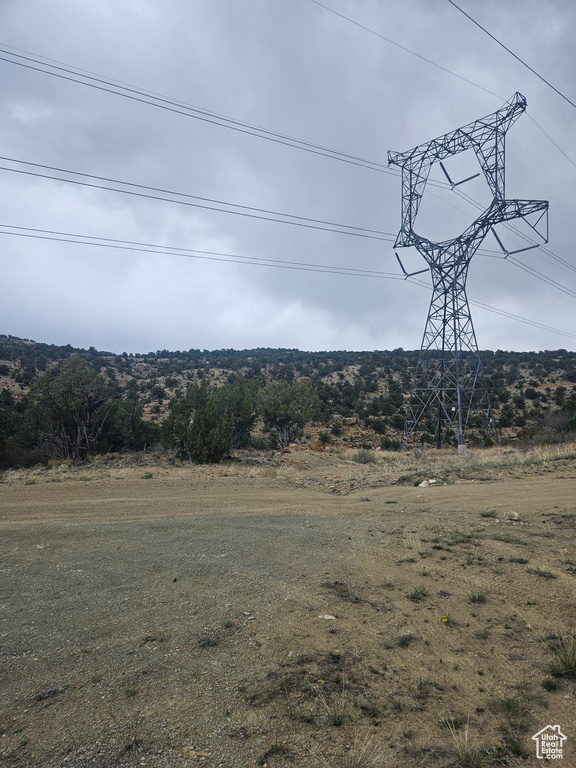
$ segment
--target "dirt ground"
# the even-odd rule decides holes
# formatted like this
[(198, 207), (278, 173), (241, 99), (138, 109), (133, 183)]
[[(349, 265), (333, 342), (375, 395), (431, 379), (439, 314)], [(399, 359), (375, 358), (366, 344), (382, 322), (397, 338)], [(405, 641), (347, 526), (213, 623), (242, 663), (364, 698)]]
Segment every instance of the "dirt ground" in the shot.
[(155, 766), (159, 768), (241, 768), (254, 765), (346, 768), (439, 766), (540, 765), (532, 734), (557, 723), (566, 737), (562, 767), (576, 767), (576, 681), (555, 667), (559, 637), (570, 638), (576, 627), (576, 459), (573, 454), (519, 459), (501, 452), (462, 457), (433, 453), (359, 464), (352, 457), (294, 449), (262, 461), (250, 458), (212, 467), (170, 465), (160, 458), (130, 465), (112, 457), (81, 468), (65, 466), (5, 473), (0, 490), (0, 763), (12, 767)]

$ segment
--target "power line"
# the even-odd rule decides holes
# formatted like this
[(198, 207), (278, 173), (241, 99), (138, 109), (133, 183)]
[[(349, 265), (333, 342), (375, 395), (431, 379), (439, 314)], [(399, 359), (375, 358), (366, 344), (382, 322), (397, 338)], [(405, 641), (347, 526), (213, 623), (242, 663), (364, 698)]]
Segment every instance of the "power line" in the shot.
[[(383, 241), (393, 242), (395, 237), (392, 233), (388, 233), (302, 217), (233, 204), (147, 186), (68, 170), (0, 156), (0, 160), (18, 163), (43, 169), (56, 171), (122, 185), (186, 198), (186, 200), (178, 200), (128, 189), (119, 189), (100, 184), (95, 184), (75, 179), (68, 179), (56, 176), (0, 166), (0, 170), (53, 180), (80, 186), (173, 203), (258, 219), (347, 235)], [(510, 257), (510, 261), (520, 268), (540, 280), (570, 296), (576, 298), (576, 293), (531, 268), (527, 267), (517, 260)], [(193, 198), (240, 208), (245, 210), (228, 210), (214, 206), (191, 202), (187, 198)], [(246, 210), (257, 211), (273, 215), (266, 216), (255, 213), (247, 213)], [(276, 218), (278, 216), (290, 217), (296, 220), (287, 220)], [(344, 228), (352, 230), (347, 232)]]
[[(180, 200), (128, 189), (120, 189), (100, 184), (95, 184), (75, 179), (68, 179), (57, 176), (1, 166), (0, 170), (91, 188), (204, 209), (307, 228), (352, 236), (391, 242), (395, 241), (395, 236), (390, 233), (304, 217), (235, 204), (167, 190), (69, 170), (0, 156), (0, 160), (21, 164), (45, 170), (54, 170), (58, 172), (135, 188), (139, 190), (145, 190), (186, 198)], [(517, 260), (509, 257), (512, 263), (538, 279), (576, 299), (576, 293)], [(190, 199), (206, 201), (234, 207), (243, 210), (229, 210), (213, 205), (191, 202)], [(478, 203), (461, 192), (462, 197), (477, 205)], [(281, 220), (278, 216), (286, 217)]]
[[(522, 238), (522, 244), (527, 242), (533, 245), (539, 245), (536, 251), (536, 255), (544, 261), (556, 262), (555, 266), (568, 272), (576, 272), (576, 265), (559, 256), (545, 245), (517, 229), (511, 222), (507, 222), (500, 225), (513, 233), (518, 237)], [(454, 189), (455, 194), (462, 198), (478, 210), (483, 210), (483, 206), (480, 203), (460, 189)], [(486, 248), (479, 252), (486, 254)], [(502, 253), (496, 252), (497, 256), (501, 257)], [(440, 200), (442, 198), (436, 195)], [(546, 260), (545, 256), (549, 257)]]
[[(0, 49), (5, 54), (18, 57), (23, 61), (15, 61), (0, 57), (4, 61), (102, 90), (187, 116), (210, 122), (301, 149), (395, 175), (396, 173), (381, 164), (302, 140), (180, 102), (100, 77), (93, 77), (66, 65), (56, 66), (31, 56), (25, 56)], [(4, 166), (3, 170), (110, 191), (185, 205), (237, 215), (361, 237), (383, 240), (395, 239), (393, 234), (379, 231), (246, 206), (131, 183), (8, 158), (2, 158), (8, 161), (135, 188), (202, 201), (204, 203), (194, 203), (120, 189), (42, 174), (28, 172)], [(311, 0), (315, 4), (434, 66), (491, 94), (495, 94), (369, 28), (315, 0)], [(510, 259), (516, 265), (545, 282), (569, 294), (573, 293), (541, 274), (517, 261)], [(564, 264), (566, 268), (573, 269), (572, 265), (545, 248), (549, 256)], [(570, 159), (539, 125), (535, 123), (545, 135), (568, 160), (574, 164)], [(208, 202), (241, 210), (229, 210), (204, 204)], [(24, 62), (32, 62), (56, 71), (43, 70)], [(435, 184), (440, 187), (448, 186), (440, 182)]]
[(313, 3), (348, 22), (378, 37), (388, 43), (445, 72), (487, 93), (500, 99), (504, 98), (497, 94), (472, 81), (412, 50), (398, 43), (378, 32), (345, 15), (322, 3), (317, 0), (309, 0)]
[[(0, 48), (0, 53), (6, 54), (0, 60), (7, 63), (115, 95), (156, 108), (267, 140), (314, 154), (391, 175), (397, 175), (397, 171), (388, 168), (386, 164), (366, 159), (265, 128), (202, 108), (195, 106), (126, 84), (100, 76), (88, 75), (70, 65), (57, 66), (44, 61), (35, 54), (25, 56)], [(18, 57), (19, 61), (5, 57), (7, 56)]]
[[(297, 262), (239, 255), (195, 249), (183, 248), (110, 238), (106, 238), (59, 231), (0, 224), (0, 235), (4, 235), (74, 244), (154, 255), (176, 256), (203, 260), (291, 270), (367, 278), (396, 280), (405, 279), (403, 275), (376, 271), (346, 268), (333, 265), (323, 265), (306, 262)], [(471, 303), (485, 310), (534, 327), (575, 339), (576, 335), (563, 331), (488, 305), (481, 302), (471, 301)], [(429, 290), (429, 285), (420, 279), (409, 278), (409, 282)]]
[[(88, 74), (81, 70), (60, 62), (58, 67), (37, 55), (27, 52), (27, 56), (0, 49), (0, 53), (16, 57), (76, 76), (73, 77), (35, 67), (22, 61), (16, 61), (0, 56), (1, 61), (83, 85), (181, 115), (224, 127), (318, 155), (397, 177), (400, 175), (397, 169), (393, 169), (377, 161), (370, 160), (346, 153), (262, 127), (164, 96), (92, 73)], [(437, 187), (444, 188), (449, 186), (443, 182), (429, 182)], [(11, 48), (4, 43), (5, 48)], [(96, 81), (91, 83), (86, 80)]]
[(380, 279), (403, 279), (402, 275), (377, 271), (318, 264), (249, 256), (177, 247), (110, 238), (103, 238), (94, 236), (43, 229), (0, 224), (0, 234), (18, 237), (69, 243), (156, 255), (178, 256), (196, 259), (285, 269), (360, 277), (368, 277)]
[[(469, 303), (480, 308), (498, 315), (506, 317), (530, 326), (561, 335), (570, 338), (576, 338), (576, 334), (551, 327), (528, 318), (524, 318), (508, 311), (493, 307), (484, 303), (470, 299)], [(412, 283), (429, 290), (430, 286), (423, 281), (413, 278), (406, 279)]]
[[(130, 189), (125, 189), (73, 179), (69, 179), (51, 174), (42, 173), (4, 166), (0, 166), (0, 170), (92, 188), (148, 199), (156, 200), (241, 216), (341, 234), (378, 240), (391, 241), (395, 239), (395, 234), (377, 230), (321, 220), (213, 199), (115, 179), (7, 157), (0, 156), (0, 161), (8, 162), (49, 171), (115, 184)], [(174, 199), (162, 195), (169, 195), (179, 199)]]
[(527, 111), (527, 114), (529, 118), (543, 134), (553, 145), (564, 157), (570, 164), (576, 168), (576, 163), (557, 143), (539, 124)]
[(507, 259), (524, 271), (534, 276), (539, 280), (544, 283), (551, 286), (564, 293), (572, 298), (576, 298), (576, 291), (570, 289), (522, 262), (510, 255)]
[[(373, 29), (355, 20), (316, 0), (309, 0), (333, 14), (396, 47), (449, 74), (487, 93), (500, 99), (503, 99), (503, 97), (476, 83), (404, 46), (387, 37)], [(555, 88), (514, 54), (482, 27), (471, 17), (467, 14), (453, 2), (450, 0), (451, 4), (459, 10), (497, 42), (529, 69), (560, 95), (568, 101), (572, 106), (576, 105)], [(530, 118), (546, 137), (555, 147), (570, 163), (576, 167), (576, 164), (567, 154), (535, 120), (529, 115)]]
[[(509, 48), (466, 12), (461, 8), (452, 0), (447, 1), (452, 5), (500, 46), (516, 59), (519, 62), (572, 106), (576, 108), (576, 104), (529, 65)], [(316, 0), (312, 0), (312, 2), (316, 2)]]

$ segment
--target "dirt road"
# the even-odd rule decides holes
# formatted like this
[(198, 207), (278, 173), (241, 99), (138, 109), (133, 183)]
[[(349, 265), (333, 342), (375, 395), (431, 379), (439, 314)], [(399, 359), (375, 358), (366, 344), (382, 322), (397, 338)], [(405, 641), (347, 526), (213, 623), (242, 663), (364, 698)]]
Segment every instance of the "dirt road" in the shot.
[(576, 766), (575, 687), (570, 677), (548, 674), (554, 656), (545, 637), (574, 629), (576, 484), (574, 460), (545, 470), (506, 472), (506, 476), (421, 487), (399, 483), (378, 466), (363, 467), (303, 454), (263, 466), (99, 471), (66, 470), (10, 477), (0, 488), (0, 757), (7, 766), (132, 766), (234, 768), (251, 765), (340, 767), (363, 749), (381, 749), (381, 766), (443, 765), (457, 759), (458, 740), (465, 731), (488, 759), (506, 755), (512, 764), (524, 754), (536, 765), (531, 735), (549, 722), (559, 723), (568, 736), (567, 749)]

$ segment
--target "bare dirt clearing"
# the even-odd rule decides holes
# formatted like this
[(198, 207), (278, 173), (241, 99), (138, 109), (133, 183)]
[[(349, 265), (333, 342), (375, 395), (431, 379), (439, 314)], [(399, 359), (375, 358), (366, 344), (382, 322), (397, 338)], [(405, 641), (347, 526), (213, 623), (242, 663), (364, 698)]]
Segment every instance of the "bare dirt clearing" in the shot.
[[(329, 454), (296, 450), (262, 464), (238, 462), (212, 467), (156, 465), (126, 466), (112, 460), (81, 468), (60, 467), (5, 474), (0, 490), (0, 757), (7, 766), (131, 766), (237, 768), (256, 764), (274, 766), (346, 766), (537, 765), (532, 735), (549, 723), (560, 724), (567, 737), (563, 766), (576, 765), (575, 679), (548, 670), (555, 657), (549, 635), (574, 631), (576, 580), (576, 459), (570, 454), (524, 461), (490, 451), (466, 461), (448, 454), (385, 459), (363, 465)], [(371, 762), (352, 762), (372, 736), (372, 747), (381, 749)], [(413, 485), (427, 478), (438, 481), (426, 488)], [(477, 748), (479, 763), (470, 762), (471, 747)]]

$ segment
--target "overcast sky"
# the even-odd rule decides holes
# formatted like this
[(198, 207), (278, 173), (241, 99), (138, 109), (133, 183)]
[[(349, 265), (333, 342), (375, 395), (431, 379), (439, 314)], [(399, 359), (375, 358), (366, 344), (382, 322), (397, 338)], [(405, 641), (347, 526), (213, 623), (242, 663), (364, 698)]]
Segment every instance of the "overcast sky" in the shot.
[[(521, 265), (544, 276), (552, 285), (503, 256), (491, 233), (471, 263), (468, 290), (479, 348), (517, 350), (576, 349), (575, 298), (562, 290), (575, 292), (576, 110), (444, 0), (321, 0), (337, 14), (308, 0), (5, 0), (0, 4), (1, 150), (0, 173), (1, 225), (0, 332), (44, 342), (121, 352), (258, 347), (294, 347), (307, 350), (420, 348), (431, 289), (386, 276), (401, 274), (391, 243), (400, 226), (401, 178), (387, 169), (387, 150), (405, 151), (499, 109), (517, 90), (526, 96), (528, 108), (507, 134), (507, 198), (550, 200), (549, 246), (514, 256)], [(458, 4), (571, 100), (576, 102), (576, 4), (562, 0), (462, 0)], [(169, 191), (385, 233), (373, 239), (270, 221), (16, 173), (25, 171), (120, 188), (114, 184), (15, 163), (13, 159)], [(162, 97), (165, 106), (174, 101), (383, 165), (375, 170), (287, 146), (184, 115), (73, 82), (64, 67)], [(427, 188), (418, 232), (435, 240), (457, 236), (479, 212), (447, 185)], [(24, 232), (25, 228), (148, 244), (228, 255), (220, 260), (107, 248), (6, 234)], [(265, 260), (373, 271), (384, 275), (370, 277), (280, 268)], [(463, 179), (474, 162), (462, 155), (449, 167), (454, 181)], [(477, 179), (457, 189), (485, 204), (484, 187)], [(37, 67), (32, 57), (60, 67), (56, 77), (11, 62)], [(410, 271), (427, 266), (418, 254), (400, 254)], [(493, 312), (474, 302), (547, 326), (548, 331)], [(528, 242), (517, 235), (504, 245), (511, 250)], [(447, 181), (436, 164), (430, 180)], [(173, 201), (213, 204), (169, 195)], [(168, 196), (140, 189), (140, 194)]]

